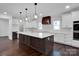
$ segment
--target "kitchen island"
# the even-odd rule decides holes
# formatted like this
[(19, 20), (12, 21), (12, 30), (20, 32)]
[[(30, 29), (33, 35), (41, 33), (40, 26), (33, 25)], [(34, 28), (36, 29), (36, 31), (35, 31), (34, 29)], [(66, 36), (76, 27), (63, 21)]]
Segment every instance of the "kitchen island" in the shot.
[(27, 46), (32, 48), (41, 53), (44, 55), (48, 55), (53, 49), (53, 47), (54, 35), (52, 33), (46, 32), (42, 31), (44, 32), (31, 32), (27, 31), (29, 32), (19, 32), (19, 47), (22, 48), (22, 47), (27, 48)]

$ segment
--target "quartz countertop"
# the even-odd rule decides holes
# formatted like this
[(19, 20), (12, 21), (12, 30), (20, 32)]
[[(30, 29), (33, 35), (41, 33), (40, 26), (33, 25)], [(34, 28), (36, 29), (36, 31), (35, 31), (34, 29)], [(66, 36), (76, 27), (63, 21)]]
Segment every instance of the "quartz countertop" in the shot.
[(40, 38), (44, 38), (50, 36), (52, 36), (54, 34), (46, 31), (28, 31), (26, 32), (19, 32), (17, 33), (22, 34), (35, 37)]

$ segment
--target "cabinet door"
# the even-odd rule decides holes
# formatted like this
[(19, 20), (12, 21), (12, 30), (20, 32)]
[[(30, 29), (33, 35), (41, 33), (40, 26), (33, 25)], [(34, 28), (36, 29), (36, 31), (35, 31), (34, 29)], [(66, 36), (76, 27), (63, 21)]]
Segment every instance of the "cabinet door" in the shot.
[(72, 40), (72, 46), (77, 47), (79, 48), (79, 41), (77, 40)]
[(23, 38), (22, 39), (22, 43), (25, 44), (26, 43), (25, 40), (25, 36), (27, 35), (22, 34)]
[(50, 36), (46, 38), (45, 39), (45, 53), (47, 54), (52, 51), (53, 51), (53, 46), (54, 40), (54, 36), (52, 36), (54, 35)]
[(22, 41), (23, 38), (23, 35), (21, 34), (19, 34), (19, 48), (23, 48), (23, 44), (22, 46), (23, 43), (23, 39)]
[(65, 38), (63, 33), (55, 33), (54, 40), (55, 42), (64, 43), (65, 39)]
[(22, 43), (23, 42), (22, 38), (23, 40), (23, 35), (21, 34), (19, 34), (19, 43)]
[(30, 44), (32, 48), (33, 46), (33, 48), (42, 52), (46, 51), (45, 50), (45, 41), (46, 40), (33, 37), (30, 37)]
[(79, 11), (76, 11), (72, 12), (73, 21), (78, 21), (79, 19)]
[(66, 14), (62, 15), (62, 27), (73, 27), (73, 23), (72, 14), (70, 13), (68, 14)]
[(25, 38), (25, 44), (29, 46), (30, 44), (30, 37), (26, 35), (25, 36), (24, 40)]
[(72, 34), (68, 33), (66, 34), (65, 35), (65, 44), (71, 45), (72, 44), (73, 36)]

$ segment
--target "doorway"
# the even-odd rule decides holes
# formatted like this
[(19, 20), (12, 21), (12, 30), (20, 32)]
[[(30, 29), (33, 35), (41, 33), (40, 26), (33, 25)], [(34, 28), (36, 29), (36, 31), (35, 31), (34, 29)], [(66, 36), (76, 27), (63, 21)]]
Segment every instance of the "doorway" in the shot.
[(8, 37), (9, 35), (9, 20), (8, 19), (0, 18), (0, 37)]

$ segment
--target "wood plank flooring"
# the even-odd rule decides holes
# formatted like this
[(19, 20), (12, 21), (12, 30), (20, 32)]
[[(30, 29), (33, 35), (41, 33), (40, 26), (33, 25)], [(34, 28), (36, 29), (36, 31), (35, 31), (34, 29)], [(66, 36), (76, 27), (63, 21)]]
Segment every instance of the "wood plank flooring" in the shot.
[[(20, 40), (11, 40), (13, 41), (9, 40), (7, 39), (9, 38), (0, 38), (0, 55), (3, 56), (38, 56), (42, 55), (42, 54), (28, 47), (27, 48), (26, 50), (22, 49), (19, 48), (19, 46), (18, 41)], [(2, 39), (3, 39), (3, 40), (2, 41)]]
[(58, 50), (60, 53), (61, 51), (61, 55), (64, 56), (79, 56), (79, 48), (74, 47), (62, 44), (58, 43), (54, 43), (54, 44), (53, 48)]
[[(17, 39), (13, 40), (8, 40), (8, 37), (1, 37), (0, 40), (0, 56), (43, 56), (43, 55), (35, 50), (34, 50), (29, 47), (28, 46), (26, 50), (22, 49), (19, 48), (19, 43), (18, 45), (19, 41), (18, 39), (16, 40)], [(65, 45), (57, 43), (54, 43), (54, 47), (53, 45), (54, 50), (57, 49), (60, 53), (61, 51), (61, 55), (64, 56), (79, 56), (79, 48), (77, 48)]]

